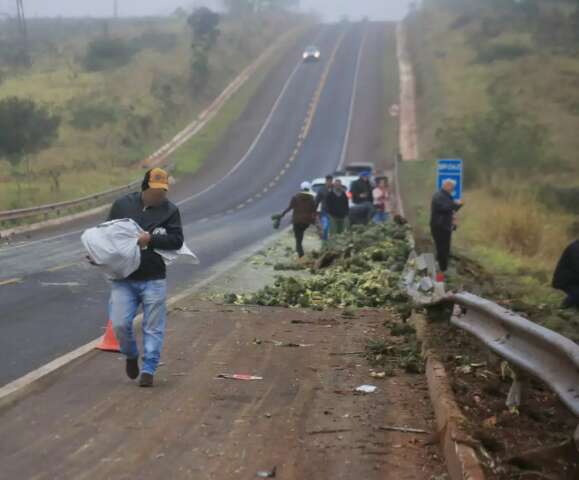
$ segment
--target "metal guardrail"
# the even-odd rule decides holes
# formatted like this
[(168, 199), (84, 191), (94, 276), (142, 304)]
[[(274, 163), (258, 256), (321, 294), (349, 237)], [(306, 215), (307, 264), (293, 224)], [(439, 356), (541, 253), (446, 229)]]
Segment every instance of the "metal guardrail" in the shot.
[[(453, 325), (473, 335), (491, 350), (513, 367), (513, 382), (506, 401), (507, 407), (519, 407), (525, 383), (525, 373), (538, 378), (552, 390), (575, 416), (579, 418), (579, 345), (562, 335), (529, 320), (491, 301), (467, 292), (457, 293), (445, 293), (442, 284), (436, 282), (433, 275), (433, 255), (429, 254), (418, 256), (413, 252), (409, 260), (403, 281), (408, 294), (419, 306), (430, 306), (449, 302), (455, 306), (450, 320)], [(579, 426), (575, 432), (575, 443), (579, 450)]]
[(64, 210), (82, 206), (85, 207), (92, 203), (96, 206), (100, 203), (113, 198), (121, 193), (134, 191), (140, 186), (141, 180), (123, 186), (103, 192), (68, 201), (45, 205), (39, 207), (35, 207), (6, 211), (0, 211), (0, 222), (43, 216), (47, 217), (51, 214), (59, 214), (61, 210)]
[[(495, 353), (519, 369), (540, 379), (551, 388), (574, 414), (579, 417), (579, 345), (557, 333), (522, 317), (490, 301), (469, 293), (449, 294), (444, 301), (455, 303), (455, 308), (451, 320), (452, 324), (474, 335)], [(514, 385), (520, 382), (519, 378)]]

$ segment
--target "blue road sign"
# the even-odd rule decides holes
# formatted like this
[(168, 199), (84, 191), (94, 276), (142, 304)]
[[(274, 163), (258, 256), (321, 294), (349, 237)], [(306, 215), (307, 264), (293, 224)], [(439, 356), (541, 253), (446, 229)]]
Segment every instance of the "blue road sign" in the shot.
[(453, 198), (456, 200), (462, 199), (463, 183), (463, 160), (459, 159), (439, 159), (437, 167), (437, 188), (441, 189), (444, 181), (448, 179), (454, 180), (456, 183), (456, 187), (453, 193)]

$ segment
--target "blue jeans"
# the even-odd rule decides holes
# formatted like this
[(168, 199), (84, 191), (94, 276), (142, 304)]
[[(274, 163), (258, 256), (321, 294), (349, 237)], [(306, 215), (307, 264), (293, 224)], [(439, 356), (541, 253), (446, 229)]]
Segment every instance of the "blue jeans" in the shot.
[(326, 213), (322, 213), (320, 217), (320, 221), (322, 229), (322, 241), (326, 241), (329, 239), (330, 227), (330, 218), (328, 214)]
[(389, 216), (388, 212), (382, 211), (376, 211), (374, 214), (373, 219), (373, 223), (378, 224), (387, 222), (389, 220)]
[(166, 317), (166, 280), (139, 281), (125, 280), (113, 281), (110, 302), (110, 314), (113, 327), (122, 354), (131, 359), (140, 357), (133, 329), (133, 322), (136, 316), (139, 306), (143, 306), (143, 320), (142, 324), (143, 338), (143, 362), (142, 369), (144, 373), (154, 374), (158, 366), (164, 340)]

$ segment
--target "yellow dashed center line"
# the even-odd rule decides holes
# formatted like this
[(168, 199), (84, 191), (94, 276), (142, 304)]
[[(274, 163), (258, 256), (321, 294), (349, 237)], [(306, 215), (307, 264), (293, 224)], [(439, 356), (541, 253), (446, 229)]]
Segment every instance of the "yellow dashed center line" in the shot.
[[(308, 110), (301, 132), (298, 137), (294, 150), (288, 161), (279, 173), (269, 185), (262, 190), (263, 195), (268, 192), (271, 187), (272, 189), (295, 160), (299, 154), (304, 141), (308, 135), (319, 105), (322, 93), (328, 78), (330, 70), (335, 60), (338, 51), (345, 37), (346, 32), (344, 31), (336, 44), (324, 71), (321, 77), (320, 82), (308, 106)], [(244, 203), (238, 206), (235, 210), (240, 210), (247, 205)], [(253, 198), (261, 198), (262, 194), (258, 193)], [(245, 203), (251, 203), (255, 200), (252, 198)], [(227, 213), (234, 213), (234, 210), (228, 210)]]
[(74, 266), (78, 265), (77, 264), (75, 261), (74, 263), (70, 263), (61, 265), (46, 269), (47, 272), (51, 272), (52, 273), (58, 271)]
[(11, 278), (13, 279), (9, 279), (0, 281), (0, 286), (5, 286), (14, 284), (22, 282), (24, 280), (21, 278)]

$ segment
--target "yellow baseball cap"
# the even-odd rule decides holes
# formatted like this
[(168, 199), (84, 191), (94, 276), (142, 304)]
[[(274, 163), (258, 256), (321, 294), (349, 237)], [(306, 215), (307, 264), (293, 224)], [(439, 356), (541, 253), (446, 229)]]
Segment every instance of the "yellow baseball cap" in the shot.
[(169, 188), (169, 178), (167, 172), (162, 169), (158, 168), (153, 168), (150, 173), (148, 185), (150, 189), (162, 189), (168, 192)]

